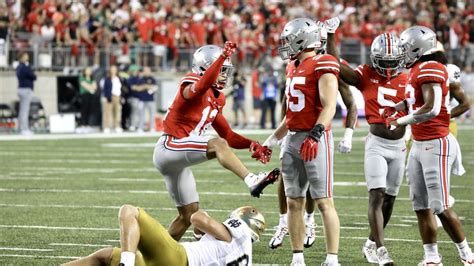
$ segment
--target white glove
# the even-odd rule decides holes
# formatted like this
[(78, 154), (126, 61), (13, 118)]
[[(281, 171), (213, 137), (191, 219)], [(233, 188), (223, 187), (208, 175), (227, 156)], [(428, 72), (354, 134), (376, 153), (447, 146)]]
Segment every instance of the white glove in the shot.
[(272, 148), (277, 145), (278, 145), (278, 141), (279, 141), (274, 134), (271, 134), (265, 141), (262, 145), (262, 146), (266, 146), (267, 147)]
[(344, 134), (344, 135), (338, 146), (338, 149), (340, 153), (350, 153), (351, 151), (352, 145), (352, 141), (353, 129), (349, 128), (346, 128)]
[(336, 31), (340, 24), (340, 19), (337, 17), (336, 17), (329, 19), (324, 22), (324, 26), (327, 32), (332, 34)]

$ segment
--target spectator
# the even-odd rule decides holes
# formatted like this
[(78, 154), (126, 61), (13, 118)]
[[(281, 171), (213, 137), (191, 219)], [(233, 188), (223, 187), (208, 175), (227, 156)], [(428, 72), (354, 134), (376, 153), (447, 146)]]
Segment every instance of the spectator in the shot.
[(472, 69), (474, 60), (474, 16), (472, 16), (468, 19), (467, 26), (467, 30), (466, 28), (467, 34), (467, 47), (466, 66), (470, 69)]
[(52, 20), (48, 19), (47, 19), (45, 24), (41, 27), (41, 36), (45, 44), (51, 43), (55, 38), (55, 28), (54, 28)]
[(110, 69), (109, 74), (103, 81), (103, 97), (102, 101), (103, 105), (102, 126), (104, 133), (111, 133), (111, 126), (113, 127), (116, 133), (120, 133), (124, 130), (121, 127), (121, 121), (122, 111), (121, 100), (122, 84), (120, 79), (118, 76), (118, 71), (117, 66), (113, 65)]
[(83, 72), (79, 79), (80, 86), (81, 106), (81, 115), (80, 126), (78, 129), (78, 133), (87, 133), (91, 131), (91, 127), (93, 124), (92, 120), (93, 116), (96, 112), (97, 105), (95, 106), (96, 101), (95, 100), (95, 94), (97, 90), (97, 85), (95, 81), (92, 76), (92, 71), (90, 67), (86, 67)]
[(262, 99), (261, 101), (262, 94), (262, 90), (260, 86), (259, 85), (259, 70), (253, 70), (251, 73), (252, 98), (253, 100), (253, 115), (250, 122), (252, 123), (254, 127), (257, 127), (257, 118), (260, 117), (262, 105)]
[(33, 84), (36, 79), (36, 75), (35, 74), (29, 65), (29, 56), (27, 52), (22, 52), (19, 59), (20, 62), (16, 70), (16, 74), (18, 79), (19, 86), (18, 87), (18, 95), (20, 99), (19, 110), (19, 115), (18, 117), (20, 129), (20, 134), (28, 136), (34, 134), (29, 128), (29, 116), (30, 106), (33, 96), (33, 91), (34, 87)]
[(4, 48), (9, 32), (9, 19), (7, 11), (6, 13), (7, 9), (4, 6), (0, 5), (0, 55), (4, 54)]
[(128, 84), (130, 93), (128, 100), (131, 110), (131, 121), (129, 129), (130, 131), (134, 131), (138, 129), (139, 115), (139, 95), (142, 87), (140, 83), (141, 83), (141, 76), (140, 67), (137, 65), (131, 65), (129, 69), (131, 74), (128, 80)]
[(154, 98), (154, 95), (158, 88), (155, 78), (153, 76), (149, 67), (144, 67), (143, 71), (143, 75), (141, 83), (141, 90), (139, 94), (139, 120), (138, 131), (144, 132), (145, 128), (145, 117), (148, 113), (149, 123), (149, 131), (154, 133), (155, 129), (155, 122), (156, 106)]
[(267, 67), (265, 72), (261, 74), (260, 80), (260, 84), (263, 92), (262, 113), (260, 123), (260, 127), (265, 130), (266, 126), (267, 111), (269, 108), (270, 112), (271, 128), (274, 129), (276, 128), (275, 113), (277, 93), (278, 91), (278, 78), (274, 75), (272, 67)]
[[(233, 97), (233, 107), (232, 107), (234, 114), (235, 119), (234, 120), (234, 127), (238, 127), (240, 125), (244, 128), (246, 127), (247, 123), (247, 119), (245, 109), (245, 87), (246, 81), (244, 76), (239, 74), (236, 70), (234, 76), (234, 81), (232, 93), (231, 93)], [(241, 123), (239, 121), (239, 114), (238, 116), (239, 111), (241, 112), (243, 119)]]

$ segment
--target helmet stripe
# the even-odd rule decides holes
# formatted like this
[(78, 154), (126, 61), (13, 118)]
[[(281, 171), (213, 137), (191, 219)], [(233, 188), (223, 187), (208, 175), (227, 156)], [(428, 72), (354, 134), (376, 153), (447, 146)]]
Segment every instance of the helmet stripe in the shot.
[(386, 39), (387, 49), (387, 53), (388, 55), (392, 55), (391, 39), (391, 34), (387, 33), (386, 34)]

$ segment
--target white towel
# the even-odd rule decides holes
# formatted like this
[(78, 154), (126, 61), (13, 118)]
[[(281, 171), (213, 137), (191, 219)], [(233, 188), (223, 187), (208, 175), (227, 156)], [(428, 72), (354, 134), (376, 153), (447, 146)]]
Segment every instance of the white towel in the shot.
[(466, 172), (462, 164), (462, 157), (461, 150), (460, 146), (458, 142), (454, 137), (453, 135), (453, 140), (454, 138), (457, 151), (456, 149), (456, 157), (452, 167), (452, 174), (459, 176), (461, 176)]

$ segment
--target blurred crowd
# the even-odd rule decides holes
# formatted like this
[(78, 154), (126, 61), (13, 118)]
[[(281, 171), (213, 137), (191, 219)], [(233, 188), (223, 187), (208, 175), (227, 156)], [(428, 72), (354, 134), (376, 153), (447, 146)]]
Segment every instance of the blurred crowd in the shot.
[[(84, 49), (88, 58), (92, 58), (94, 64), (99, 65), (99, 49), (113, 49), (114, 61), (123, 58), (134, 64), (159, 66), (165, 56), (172, 69), (177, 65), (177, 61), (190, 56), (179, 54), (186, 49), (191, 49), (207, 44), (222, 45), (227, 39), (239, 44), (238, 62), (249, 62), (250, 66), (257, 66), (265, 55), (272, 57), (277, 56), (277, 48), (279, 44), (279, 35), (286, 22), (296, 17), (309, 17), (322, 20), (338, 15), (343, 23), (337, 33), (338, 41), (353, 39), (369, 46), (374, 37), (385, 31), (398, 32), (414, 24), (424, 25), (435, 29), (439, 39), (445, 46), (452, 62), (463, 66), (472, 65), (474, 44), (474, 5), (471, 1), (441, 0), (422, 0), (416, 1), (394, 0), (313, 0), (309, 1), (297, 0), (282, 1), (278, 0), (246, 0), (180, 1), (162, 0), (158, 1), (140, 0), (43, 0), (6, 0), (6, 6), (0, 6), (0, 48), (8, 38), (13, 47), (24, 47), (34, 44), (50, 44), (67, 47), (72, 61), (77, 59), (80, 50)], [(32, 38), (22, 39), (25, 32), (31, 34)]]

